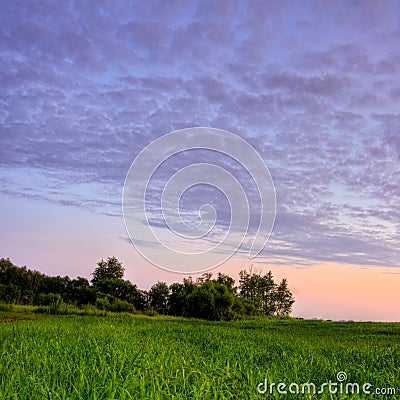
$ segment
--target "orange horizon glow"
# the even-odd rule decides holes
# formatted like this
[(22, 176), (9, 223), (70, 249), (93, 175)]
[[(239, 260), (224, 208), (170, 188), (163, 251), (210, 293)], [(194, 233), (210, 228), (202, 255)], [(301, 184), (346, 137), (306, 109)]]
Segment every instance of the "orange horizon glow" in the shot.
[[(293, 266), (275, 264), (273, 260), (257, 260), (253, 264), (255, 269), (264, 273), (271, 270), (277, 282), (285, 277), (296, 300), (293, 308), (292, 317), (340, 320), (369, 321), (400, 321), (400, 269), (383, 267), (354, 265), (329, 262), (316, 262), (311, 266), (298, 266), (293, 259)], [(251, 263), (245, 260), (239, 261), (230, 261), (233, 265), (229, 267), (229, 271), (235, 270), (235, 276), (241, 269), (249, 269)]]

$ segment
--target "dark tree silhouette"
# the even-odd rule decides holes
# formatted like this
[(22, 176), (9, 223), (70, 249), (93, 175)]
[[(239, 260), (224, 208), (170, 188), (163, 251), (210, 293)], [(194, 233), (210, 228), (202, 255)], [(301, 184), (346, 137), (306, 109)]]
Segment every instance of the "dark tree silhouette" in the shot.
[(98, 283), (104, 280), (109, 279), (113, 280), (114, 279), (122, 279), (124, 274), (124, 269), (122, 265), (117, 258), (113, 257), (109, 257), (107, 261), (102, 260), (97, 263), (98, 266), (93, 273), (92, 284), (96, 287)]
[(135, 284), (123, 279), (124, 269), (120, 261), (113, 256), (106, 260), (99, 261), (92, 275), (91, 285), (86, 278), (80, 277), (71, 280), (68, 276), (48, 276), (39, 272), (30, 270), (26, 267), (17, 267), (8, 259), (0, 258), (0, 301), (11, 304), (30, 304), (45, 307), (55, 312), (66, 303), (79, 307), (90, 305), (106, 311), (145, 312), (149, 313), (156, 311), (157, 313), (213, 320), (228, 320), (249, 315), (269, 315), (288, 316), (295, 301), (285, 278), (277, 285), (271, 272), (265, 274), (257, 273), (251, 268), (240, 272), (239, 287), (235, 287), (235, 280), (228, 275), (220, 273), (214, 279), (212, 273), (205, 273), (194, 282), (191, 277), (183, 279), (183, 283), (173, 283), (169, 286), (164, 282), (155, 283), (148, 292), (138, 289)]

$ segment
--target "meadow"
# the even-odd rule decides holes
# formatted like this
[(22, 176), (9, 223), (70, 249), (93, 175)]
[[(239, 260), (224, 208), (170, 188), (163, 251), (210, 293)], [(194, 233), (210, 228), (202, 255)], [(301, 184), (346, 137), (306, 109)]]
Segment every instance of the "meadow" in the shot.
[[(0, 324), (0, 399), (58, 399), (62, 400), (101, 399), (334, 399), (400, 398), (400, 323), (368, 323), (313, 321), (294, 319), (259, 319), (224, 322), (211, 322), (199, 320), (168, 317), (150, 317), (135, 315), (114, 315), (110, 316), (52, 316), (10, 321), (6, 316)], [(370, 392), (374, 394), (375, 388), (397, 388), (397, 394), (376, 395), (363, 393), (351, 394), (330, 393), (327, 388), (320, 394), (307, 393), (293, 394), (288, 389), (291, 382), (299, 384), (313, 382), (317, 387), (330, 381), (339, 383), (337, 375), (341, 371), (347, 374), (346, 382), (371, 383)], [(270, 387), (262, 394), (265, 385), (285, 383), (287, 394), (279, 394), (276, 386), (270, 394)]]

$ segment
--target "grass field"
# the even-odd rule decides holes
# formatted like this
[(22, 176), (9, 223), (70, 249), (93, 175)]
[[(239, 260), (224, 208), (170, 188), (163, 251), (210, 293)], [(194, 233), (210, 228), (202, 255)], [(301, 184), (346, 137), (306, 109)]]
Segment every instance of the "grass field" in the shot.
[[(274, 398), (291, 399), (400, 398), (400, 324), (388, 323), (347, 323), (293, 320), (262, 320), (227, 322), (211, 322), (157, 317), (129, 316), (97, 317), (89, 316), (61, 316), (0, 323), (0, 399), (238, 399), (267, 399)], [(339, 382), (336, 375), (340, 370), (348, 374), (345, 383), (352, 382), (360, 384), (360, 395), (331, 394), (326, 386), (323, 394), (290, 394), (288, 388), (291, 383), (301, 384), (311, 382), (318, 386), (328, 381)], [(268, 384), (286, 382), (288, 394), (279, 394), (275, 387), (271, 394), (258, 392), (257, 386), (266, 380)], [(378, 388), (396, 388), (397, 394), (380, 396), (362, 393), (361, 386), (368, 381), (371, 385), (371, 394)], [(290, 390), (297, 391), (293, 385)]]

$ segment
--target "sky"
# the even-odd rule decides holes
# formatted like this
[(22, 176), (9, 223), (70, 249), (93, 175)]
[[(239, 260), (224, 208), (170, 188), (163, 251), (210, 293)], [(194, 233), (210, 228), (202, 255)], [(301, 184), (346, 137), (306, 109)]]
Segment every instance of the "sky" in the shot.
[[(400, 1), (174, 1), (137, 1), (72, 1), (1, 1), (0, 11), (0, 257), (9, 257), (12, 262), (52, 275), (84, 276), (89, 278), (98, 261), (114, 255), (124, 263), (126, 277), (145, 290), (159, 280), (175, 282), (186, 276), (157, 268), (142, 257), (129, 240), (122, 213), (122, 193), (128, 170), (139, 153), (155, 140), (170, 132), (191, 127), (210, 127), (232, 132), (251, 144), (268, 166), (276, 192), (276, 220), (265, 248), (255, 259), (249, 260), (245, 243), (230, 259), (213, 270), (236, 276), (241, 269), (271, 270), (277, 279), (287, 278), (296, 299), (293, 316), (312, 318), (400, 321), (400, 45)], [(169, 160), (154, 178), (146, 202), (149, 209), (149, 224), (165, 233), (169, 230), (159, 222), (162, 185), (178, 169), (196, 162), (218, 163), (231, 172), (237, 169), (232, 160), (204, 151), (183, 153)], [(225, 199), (217, 189), (199, 187), (181, 198), (181, 210), (191, 224), (197, 219), (200, 206), (213, 200), (217, 213), (218, 233), (222, 233), (230, 219)], [(254, 235), (260, 197), (242, 170), (236, 177), (246, 190), (252, 214), (249, 235)]]

